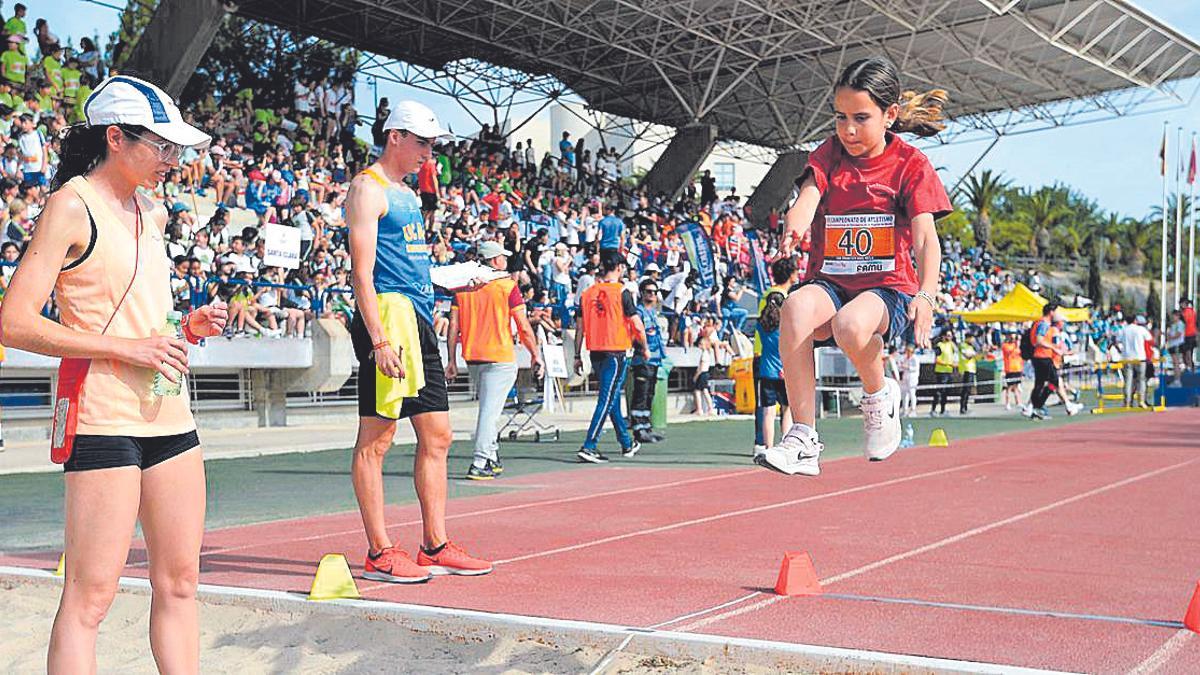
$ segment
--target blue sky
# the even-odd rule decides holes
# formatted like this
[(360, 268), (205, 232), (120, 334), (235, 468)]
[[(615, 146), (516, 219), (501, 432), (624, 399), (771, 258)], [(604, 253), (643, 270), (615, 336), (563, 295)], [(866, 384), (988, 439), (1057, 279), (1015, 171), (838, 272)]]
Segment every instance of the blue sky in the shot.
[[(1173, 144), (1176, 126), (1184, 128), (1184, 146), (1193, 131), (1200, 131), (1200, 96), (1188, 105), (1164, 112), (1002, 138), (982, 162), (979, 168), (1000, 171), (1017, 185), (1037, 186), (1058, 182), (1069, 184), (1096, 201), (1105, 209), (1140, 218), (1161, 200), (1161, 180), (1158, 173), (1158, 151), (1164, 121), (1168, 121)], [(65, 40), (99, 32), (103, 35), (116, 29), (118, 12), (88, 0), (28, 0), (30, 29), (35, 18), (46, 17), (55, 33)], [(1200, 40), (1200, 4), (1191, 0), (1135, 0), (1136, 4), (1192, 38)], [(406, 97), (420, 99), (434, 107), (457, 132), (470, 132), (476, 127), (469, 116), (446, 99), (381, 81), (377, 93), (395, 100)], [(943, 176), (952, 185), (987, 146), (988, 141), (953, 144), (928, 151), (935, 165), (944, 168)], [(371, 100), (374, 92), (361, 82), (357, 96), (360, 104)], [(124, 5), (124, 0), (101, 0), (103, 4)], [(4, 16), (11, 15), (11, 2), (5, 2)], [(1194, 83), (1184, 88), (1189, 94), (1197, 90)]]

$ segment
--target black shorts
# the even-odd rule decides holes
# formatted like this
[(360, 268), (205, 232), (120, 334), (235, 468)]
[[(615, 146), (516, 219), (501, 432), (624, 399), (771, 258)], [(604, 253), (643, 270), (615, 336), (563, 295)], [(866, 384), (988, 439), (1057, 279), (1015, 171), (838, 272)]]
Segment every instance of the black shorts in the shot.
[[(823, 289), (829, 297), (837, 312), (859, 294), (868, 292), (876, 294), (883, 302), (888, 312), (888, 330), (882, 337), (885, 344), (895, 339), (906, 335), (911, 327), (907, 315), (908, 307), (914, 297), (892, 288), (878, 288), (868, 289), (854, 294), (825, 279), (813, 279), (801, 282), (789, 289), (789, 294), (806, 285), (814, 285)], [(814, 346), (837, 346), (834, 337), (823, 340), (814, 340)]]
[(425, 212), (437, 210), (438, 202), (438, 197), (435, 193), (420, 192), (421, 210)]
[[(418, 395), (404, 400), (398, 420), (429, 412), (449, 411), (445, 373), (438, 349), (438, 339), (431, 324), (418, 316), (417, 321), (424, 368), (425, 385), (418, 391)], [(353, 347), (360, 368), (357, 380), (359, 416), (388, 419), (377, 412), (375, 377), (375, 364), (373, 356), (373, 344), (360, 314), (355, 312), (350, 329)]]
[(1184, 338), (1183, 347), (1184, 353), (1189, 353), (1194, 352), (1197, 346), (1197, 336), (1188, 336)]
[(788, 398), (784, 380), (775, 378), (760, 378), (758, 381), (758, 392), (757, 407), (765, 408), (777, 405), (789, 406)]
[(1004, 379), (1006, 386), (1010, 386), (1019, 385), (1023, 379), (1023, 373), (1019, 371), (1015, 372), (1005, 373)]
[(197, 431), (193, 431), (174, 435), (145, 437), (92, 435), (77, 435), (69, 458), (64, 465), (64, 471), (71, 472), (134, 466), (145, 470), (198, 446), (199, 442)]
[(700, 375), (694, 380), (692, 389), (695, 391), (702, 391), (707, 390), (709, 386), (710, 374), (706, 372)]

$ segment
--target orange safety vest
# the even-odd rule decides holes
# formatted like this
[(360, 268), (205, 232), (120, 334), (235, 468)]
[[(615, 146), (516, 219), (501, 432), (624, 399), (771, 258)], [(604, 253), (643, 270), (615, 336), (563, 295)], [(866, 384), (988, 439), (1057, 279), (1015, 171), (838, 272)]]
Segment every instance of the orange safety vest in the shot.
[(582, 322), (587, 348), (591, 351), (624, 351), (632, 347), (632, 340), (624, 312), (622, 298), (625, 287), (619, 282), (595, 283), (585, 291), (580, 298)]
[(469, 362), (507, 363), (515, 360), (514, 344), (511, 325), (512, 313), (511, 298), (517, 283), (510, 278), (502, 278), (493, 281), (476, 290), (457, 293), (455, 301), (459, 311), (460, 337), (463, 359)]
[[(1031, 332), (1031, 336), (1034, 347), (1034, 358), (1053, 359), (1057, 354), (1053, 349), (1047, 348), (1040, 345), (1038, 339), (1037, 330), (1042, 320), (1034, 322)], [(1049, 326), (1045, 336), (1052, 345), (1054, 343), (1054, 339), (1058, 333), (1057, 328), (1052, 324)]]

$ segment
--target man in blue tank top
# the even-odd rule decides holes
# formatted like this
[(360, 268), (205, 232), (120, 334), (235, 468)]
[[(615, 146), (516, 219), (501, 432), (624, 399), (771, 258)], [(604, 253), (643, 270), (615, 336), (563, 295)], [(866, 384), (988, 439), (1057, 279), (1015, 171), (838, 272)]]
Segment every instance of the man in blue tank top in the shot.
[[(381, 158), (351, 181), (346, 208), (357, 310), (350, 329), (358, 362), (359, 425), (351, 474), (369, 545), (363, 578), (398, 583), (422, 583), (436, 574), (481, 575), (493, 570), (490, 562), (471, 556), (449, 539), (444, 525), (447, 490), (447, 456), (452, 439), (445, 378), (432, 318), (434, 295), (430, 274), (431, 260), (419, 198), (403, 181), (431, 157), (434, 141), (447, 135), (430, 109), (414, 100), (397, 103), (383, 125), (385, 140)], [(386, 529), (382, 472), (384, 458), (392, 444), (398, 419), (408, 418), (418, 439), (413, 475), (423, 517), (423, 539), (415, 561), (399, 546), (393, 544)], [(393, 400), (381, 400), (393, 386), (404, 391), (398, 410)]]

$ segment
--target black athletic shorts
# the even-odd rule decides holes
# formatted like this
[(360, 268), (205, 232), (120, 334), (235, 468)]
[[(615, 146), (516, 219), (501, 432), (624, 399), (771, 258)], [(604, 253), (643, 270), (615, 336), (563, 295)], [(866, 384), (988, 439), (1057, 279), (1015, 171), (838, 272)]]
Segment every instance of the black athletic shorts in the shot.
[[(404, 399), (398, 419), (402, 419), (429, 412), (449, 411), (448, 396), (444, 369), (438, 350), (438, 340), (432, 325), (418, 315), (418, 330), (423, 359), (425, 383), (416, 397)], [(360, 314), (355, 311), (350, 330), (352, 342), (359, 367), (357, 383), (359, 416), (388, 419), (377, 412), (375, 377), (375, 364), (373, 356), (373, 344)]]
[(420, 192), (421, 208), (423, 212), (433, 211), (437, 209), (439, 200), (437, 195), (433, 193)]
[(1015, 372), (1005, 373), (1004, 378), (1005, 383), (1007, 386), (1020, 385), (1023, 379), (1023, 374), (1020, 370)]
[(768, 408), (777, 405), (789, 406), (785, 384), (782, 379), (774, 378), (760, 378), (758, 381), (758, 392), (757, 407)]
[(69, 472), (132, 466), (145, 470), (198, 446), (199, 442), (197, 431), (193, 431), (174, 435), (146, 437), (92, 435), (76, 435), (71, 455), (64, 465), (64, 471)]

